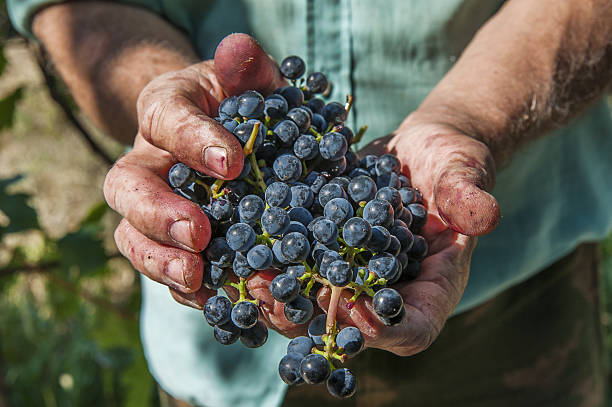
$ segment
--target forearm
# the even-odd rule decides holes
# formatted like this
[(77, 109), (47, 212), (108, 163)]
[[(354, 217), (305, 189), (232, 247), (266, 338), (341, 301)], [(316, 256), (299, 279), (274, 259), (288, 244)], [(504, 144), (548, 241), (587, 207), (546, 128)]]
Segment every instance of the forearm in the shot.
[(478, 32), (457, 63), (420, 106), (415, 117), (441, 120), (482, 141), (489, 146), (498, 165), (506, 163), (519, 146), (553, 127), (564, 123), (603, 93), (612, 80), (612, 4), (605, 0), (577, 0), (560, 2), (555, 0), (512, 0)]
[(37, 13), (33, 21), (33, 32), (40, 40), (53, 61), (56, 69), (66, 83), (81, 109), (99, 126), (111, 136), (123, 142), (131, 144), (137, 131), (136, 101), (140, 92), (149, 81), (163, 73), (182, 69), (197, 61), (197, 56), (186, 36), (168, 23), (146, 10), (109, 2), (85, 2), (81, 3), (66, 3), (50, 6)]

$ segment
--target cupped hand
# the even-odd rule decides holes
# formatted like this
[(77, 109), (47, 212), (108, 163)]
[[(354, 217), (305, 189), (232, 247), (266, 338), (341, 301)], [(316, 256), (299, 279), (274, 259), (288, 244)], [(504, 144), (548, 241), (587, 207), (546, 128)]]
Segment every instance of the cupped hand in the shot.
[[(345, 289), (338, 305), (337, 318), (340, 325), (352, 325), (358, 327), (364, 335), (367, 346), (387, 350), (401, 356), (408, 356), (426, 349), (437, 337), (445, 322), (457, 305), (466, 287), (469, 274), (471, 255), (476, 245), (477, 236), (491, 232), (496, 227), (500, 217), (497, 201), (488, 193), (493, 187), (495, 180), (495, 166), (488, 147), (451, 126), (420, 120), (416, 114), (408, 118), (393, 135), (369, 144), (362, 153), (380, 154), (387, 152), (395, 154), (402, 163), (404, 173), (409, 174), (412, 184), (422, 192), (428, 212), (428, 220), (421, 232), (429, 244), (429, 255), (421, 264), (420, 274), (415, 280), (394, 285), (404, 300), (406, 316), (400, 324), (389, 327), (384, 325), (374, 313), (370, 299), (362, 295), (351, 309), (347, 308), (347, 301), (353, 292)], [(323, 309), (328, 309), (330, 290), (325, 288), (319, 293), (318, 302)]]
[(138, 115), (139, 131), (132, 150), (117, 162), (107, 175), (104, 186), (105, 198), (109, 205), (123, 217), (115, 232), (115, 240), (121, 253), (128, 258), (136, 269), (153, 280), (169, 286), (173, 297), (182, 304), (200, 308), (213, 293), (202, 285), (203, 263), (200, 253), (210, 241), (210, 224), (204, 212), (195, 204), (173, 193), (166, 181), (169, 168), (180, 161), (199, 171), (220, 179), (232, 179), (240, 174), (243, 164), (243, 153), (239, 141), (212, 118), (217, 115), (219, 103), (228, 96), (238, 94), (249, 89), (256, 89), (263, 93), (269, 93), (285, 83), (277, 67), (254, 39), (244, 34), (235, 34), (227, 37), (219, 44), (214, 59), (195, 64), (182, 70), (165, 74), (150, 82), (142, 91), (138, 100)]

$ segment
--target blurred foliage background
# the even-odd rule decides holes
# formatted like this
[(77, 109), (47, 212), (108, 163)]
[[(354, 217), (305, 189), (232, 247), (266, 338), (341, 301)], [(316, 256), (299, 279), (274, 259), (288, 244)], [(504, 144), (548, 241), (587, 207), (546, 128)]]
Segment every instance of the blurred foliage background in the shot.
[[(41, 67), (40, 53), (12, 30), (5, 11), (4, 0), (0, 3), (0, 407), (31, 406), (118, 406), (137, 407), (158, 405), (156, 386), (147, 369), (141, 346), (138, 326), (140, 295), (139, 276), (118, 253), (112, 239), (112, 232), (119, 219), (104, 203), (101, 188), (112, 157), (118, 157), (124, 148), (97, 133), (78, 112), (61, 85)], [(608, 348), (612, 349), (612, 303), (609, 299), (612, 292), (612, 235), (601, 245), (604, 307), (603, 321)], [(53, 99), (63, 99), (63, 107)], [(84, 137), (83, 128), (92, 141)]]
[[(118, 157), (123, 151), (123, 147), (103, 137), (79, 115), (62, 86), (41, 69), (37, 50), (13, 32), (2, 0), (0, 6), (0, 407), (33, 406), (123, 406), (138, 407), (158, 405), (156, 386), (147, 369), (139, 336), (139, 316), (140, 294), (139, 276), (118, 253), (112, 239), (113, 230), (119, 219), (104, 203), (101, 189), (105, 174), (110, 166), (109, 160), (94, 151), (75, 123), (79, 123), (107, 156)], [(49, 83), (56, 98), (64, 98), (64, 109), (50, 96)], [(66, 107), (74, 117), (66, 116)]]

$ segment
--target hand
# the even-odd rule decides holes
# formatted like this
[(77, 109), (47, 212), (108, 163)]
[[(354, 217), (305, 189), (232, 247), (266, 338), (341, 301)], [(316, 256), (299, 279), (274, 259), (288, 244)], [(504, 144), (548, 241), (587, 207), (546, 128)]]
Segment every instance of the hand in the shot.
[[(500, 215), (497, 201), (487, 192), (493, 188), (495, 177), (494, 163), (488, 148), (482, 143), (447, 125), (426, 122), (413, 115), (404, 122), (397, 132), (385, 139), (378, 140), (365, 148), (364, 154), (389, 152), (395, 154), (402, 162), (404, 172), (410, 175), (411, 181), (422, 193), (428, 210), (428, 219), (422, 233), (429, 243), (429, 256), (421, 263), (421, 273), (415, 280), (394, 286), (403, 297), (407, 315), (399, 325), (387, 327), (378, 318), (372, 309), (371, 300), (361, 296), (352, 309), (346, 307), (350, 293), (346, 290), (338, 305), (337, 318), (340, 325), (346, 324), (358, 327), (364, 335), (367, 346), (388, 350), (400, 356), (408, 356), (424, 350), (436, 339), (446, 320), (459, 302), (468, 281), (471, 256), (476, 244), (476, 236), (491, 232), (497, 225)], [(330, 289), (322, 289), (318, 298), (320, 306), (328, 310)]]
[(138, 114), (139, 130), (133, 150), (116, 163), (105, 178), (104, 193), (108, 204), (124, 218), (115, 231), (115, 239), (120, 252), (129, 259), (135, 268), (151, 279), (169, 286), (174, 300), (199, 309), (214, 292), (202, 286), (203, 262), (199, 253), (206, 247), (210, 239), (210, 224), (206, 216), (197, 205), (173, 193), (166, 181), (169, 168), (178, 161), (182, 162), (199, 171), (223, 179), (232, 179), (240, 174), (243, 164), (243, 152), (238, 140), (214, 120), (220, 102), (229, 95), (239, 94), (248, 89), (256, 89), (266, 94), (284, 84), (277, 66), (251, 37), (244, 34), (235, 34), (227, 37), (219, 44), (214, 59), (196, 64), (182, 70), (165, 74), (150, 82), (142, 91), (138, 100)]

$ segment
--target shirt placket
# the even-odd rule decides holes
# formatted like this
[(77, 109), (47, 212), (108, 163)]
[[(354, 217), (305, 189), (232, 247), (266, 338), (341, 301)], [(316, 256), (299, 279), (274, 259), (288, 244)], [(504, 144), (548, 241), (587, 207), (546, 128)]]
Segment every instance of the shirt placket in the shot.
[[(333, 85), (329, 100), (345, 102), (347, 94), (353, 94), (352, 73), (352, 51), (351, 0), (308, 0), (307, 25), (307, 35), (308, 43), (307, 62), (311, 71), (319, 71), (325, 73)], [(354, 127), (356, 120), (356, 112), (352, 111), (348, 124)]]

